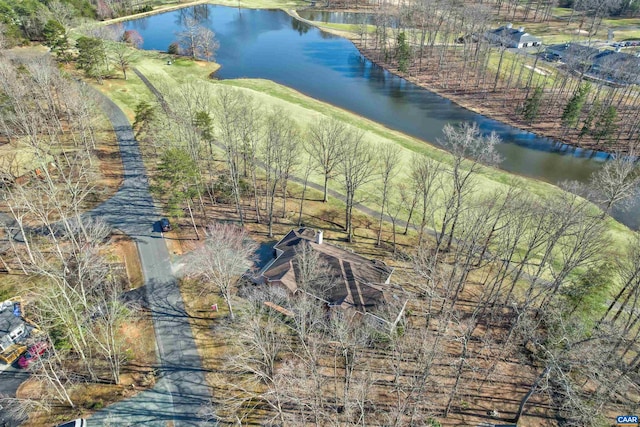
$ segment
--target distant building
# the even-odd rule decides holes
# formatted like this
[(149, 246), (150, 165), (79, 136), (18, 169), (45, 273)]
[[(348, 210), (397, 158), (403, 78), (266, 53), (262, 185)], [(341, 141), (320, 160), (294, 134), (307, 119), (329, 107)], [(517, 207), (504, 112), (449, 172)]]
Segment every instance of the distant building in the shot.
[(546, 54), (551, 58), (563, 61), (591, 61), (593, 57), (600, 52), (598, 49), (588, 46), (576, 43), (563, 43), (559, 44), (547, 46), (545, 50)]
[(539, 38), (531, 35), (525, 31), (524, 26), (517, 29), (513, 28), (511, 23), (509, 23), (504, 26), (498, 28), (487, 32), (486, 36), (491, 42), (511, 48), (522, 48), (540, 46), (543, 41)]
[(346, 310), (354, 310), (359, 313), (366, 314), (390, 302), (398, 296), (393, 294), (403, 293), (402, 287), (390, 285), (390, 280), (393, 269), (380, 261), (367, 259), (357, 254), (324, 242), (322, 232), (307, 228), (293, 229), (274, 246), (275, 258), (264, 267), (254, 278), (254, 282), (281, 286), (293, 294), (299, 291), (298, 282), (299, 272), (295, 262), (298, 246), (308, 244), (310, 249), (317, 253), (326, 266), (326, 275), (331, 278), (332, 285), (321, 299), (325, 301), (329, 308), (338, 308)]
[(640, 84), (640, 58), (634, 55), (610, 50), (606, 50), (600, 52), (592, 58), (593, 63), (589, 73), (594, 76), (603, 79), (619, 84)]
[(602, 50), (592, 47), (576, 43), (566, 43), (549, 46), (545, 49), (545, 58), (559, 60), (565, 63), (569, 69), (582, 74), (587, 78), (594, 79), (605, 80), (614, 84), (624, 85), (625, 84), (640, 84), (640, 59), (638, 56), (621, 52), (618, 50)]

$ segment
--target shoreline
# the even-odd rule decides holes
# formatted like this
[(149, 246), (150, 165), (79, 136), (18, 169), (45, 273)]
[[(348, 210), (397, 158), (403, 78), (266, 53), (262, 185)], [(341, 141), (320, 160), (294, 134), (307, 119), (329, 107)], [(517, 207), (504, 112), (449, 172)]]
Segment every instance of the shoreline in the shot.
[[(321, 22), (304, 19), (298, 14), (298, 10), (307, 9), (318, 10), (309, 7), (295, 8), (288, 8), (286, 4), (276, 8), (281, 10), (293, 18), (316, 28), (324, 32), (345, 38), (351, 42), (361, 55), (372, 63), (390, 73), (452, 102), (465, 109), (490, 119), (513, 127), (522, 131), (531, 133), (539, 137), (547, 138), (560, 145), (560, 151), (564, 152), (571, 151), (583, 151), (582, 157), (587, 157), (605, 154), (608, 156), (616, 152), (617, 144), (608, 149), (604, 146), (597, 146), (593, 144), (586, 144), (562, 137), (565, 132), (560, 128), (554, 127), (555, 131), (546, 131), (534, 126), (528, 125), (524, 122), (517, 120), (490, 107), (483, 106), (482, 102), (471, 100), (463, 93), (458, 94), (443, 90), (420, 80), (419, 76), (403, 73), (398, 70), (391, 64), (376, 60), (369, 50), (364, 48), (360, 41), (359, 36), (350, 31), (335, 29)], [(193, 6), (204, 4), (218, 5), (232, 7), (223, 0), (195, 0), (185, 3), (179, 3), (171, 5), (164, 5), (152, 11), (140, 13), (98, 22), (99, 25), (109, 25), (142, 18)], [(239, 4), (241, 8), (250, 9), (274, 9), (266, 5), (252, 5), (240, 0)], [(627, 148), (621, 151), (626, 152)]]
[[(540, 137), (549, 139), (561, 146), (562, 152), (583, 150), (584, 154), (579, 157), (590, 157), (600, 154), (609, 156), (619, 151), (628, 154), (628, 147), (621, 147), (619, 143), (611, 144), (609, 149), (604, 145), (588, 144), (562, 137), (566, 133), (561, 127), (553, 126), (554, 131), (546, 131), (537, 126), (533, 126), (504, 114), (491, 108), (483, 107), (482, 102), (471, 100), (463, 93), (454, 93), (435, 87), (423, 81), (417, 76), (401, 72), (391, 64), (380, 61), (374, 58), (369, 49), (365, 49), (360, 41), (360, 37), (352, 32), (339, 30), (325, 25), (321, 22), (308, 20), (299, 16), (296, 10), (285, 10), (289, 15), (307, 24), (315, 27), (325, 32), (348, 39), (363, 57), (373, 64), (394, 75), (452, 102), (469, 111), (478, 114), (495, 121), (535, 135)], [(331, 12), (336, 10), (325, 10)]]

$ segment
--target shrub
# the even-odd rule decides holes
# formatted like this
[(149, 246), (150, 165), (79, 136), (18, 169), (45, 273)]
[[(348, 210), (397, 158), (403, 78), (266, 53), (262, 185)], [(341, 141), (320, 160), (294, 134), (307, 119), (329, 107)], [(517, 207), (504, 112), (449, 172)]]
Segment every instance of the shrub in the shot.
[(170, 44), (168, 48), (167, 53), (173, 55), (178, 55), (179, 53), (179, 46), (177, 42), (174, 42)]

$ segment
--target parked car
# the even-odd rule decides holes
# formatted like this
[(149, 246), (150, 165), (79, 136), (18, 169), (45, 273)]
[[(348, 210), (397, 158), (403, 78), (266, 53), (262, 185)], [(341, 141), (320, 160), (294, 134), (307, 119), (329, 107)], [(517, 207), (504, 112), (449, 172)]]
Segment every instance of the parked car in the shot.
[(85, 427), (86, 425), (86, 420), (82, 418), (79, 418), (59, 425), (56, 427)]
[(23, 369), (28, 367), (32, 362), (36, 360), (46, 352), (49, 347), (48, 342), (42, 341), (44, 342), (39, 342), (30, 347), (24, 355), (19, 358), (18, 362), (18, 366)]
[(165, 232), (170, 231), (171, 229), (171, 225), (168, 219), (166, 218), (162, 218), (160, 221), (160, 226), (162, 231)]

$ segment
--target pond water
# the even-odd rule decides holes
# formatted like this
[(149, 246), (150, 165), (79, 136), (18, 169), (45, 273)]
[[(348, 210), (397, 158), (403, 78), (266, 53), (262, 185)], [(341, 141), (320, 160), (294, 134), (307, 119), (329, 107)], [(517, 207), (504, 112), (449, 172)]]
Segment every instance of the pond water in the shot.
[[(220, 79), (247, 78), (259, 78), (268, 79), (295, 89), (312, 97), (349, 110), (389, 127), (436, 144), (444, 124), (475, 120), (484, 132), (496, 131), (503, 140), (498, 149), (504, 159), (500, 167), (504, 170), (554, 183), (564, 180), (587, 181), (592, 172), (598, 169), (606, 157), (603, 153), (584, 152), (493, 120), (465, 109), (452, 102), (392, 74), (364, 59), (350, 41), (321, 31), (288, 15), (282, 11), (242, 9), (210, 5), (200, 5), (125, 22), (124, 29), (136, 29), (144, 39), (143, 48), (166, 51), (187, 17), (196, 18), (215, 32), (220, 44), (215, 60), (222, 66), (216, 75)], [(630, 211), (613, 213), (617, 219), (634, 228), (640, 227), (639, 205)]]
[[(375, 25), (375, 15), (370, 13), (343, 12), (341, 11), (324, 11), (318, 10), (307, 9), (303, 10), (299, 10), (298, 15), (302, 18), (307, 20), (325, 23), (350, 24), (366, 24)], [(392, 21), (390, 26), (395, 26), (394, 18), (390, 17)]]

